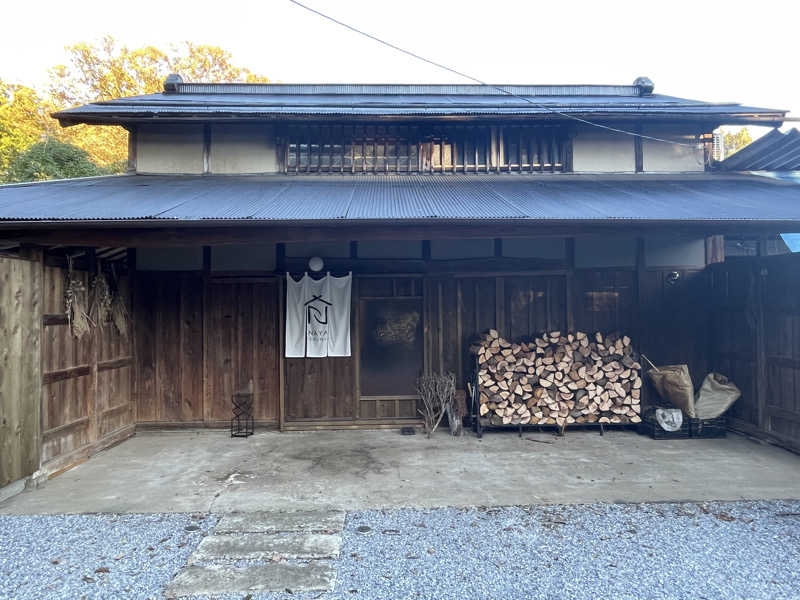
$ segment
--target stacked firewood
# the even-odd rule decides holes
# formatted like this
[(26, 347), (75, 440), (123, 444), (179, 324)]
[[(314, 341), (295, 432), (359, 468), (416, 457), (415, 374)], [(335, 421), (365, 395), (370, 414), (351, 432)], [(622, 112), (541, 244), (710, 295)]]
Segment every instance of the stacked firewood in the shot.
[(556, 425), (562, 428), (572, 423), (640, 423), (641, 367), (629, 337), (598, 333), (591, 336), (583, 332), (567, 333), (551, 331), (524, 343), (512, 343), (500, 337), (496, 330), (488, 330), (471, 349), (477, 358), (478, 368), (477, 378), (480, 416), (489, 419), (489, 425)]

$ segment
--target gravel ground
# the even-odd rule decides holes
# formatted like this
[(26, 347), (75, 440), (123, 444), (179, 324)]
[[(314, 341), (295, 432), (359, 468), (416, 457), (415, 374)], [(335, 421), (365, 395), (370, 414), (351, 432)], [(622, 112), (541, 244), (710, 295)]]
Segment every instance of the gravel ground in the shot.
[(205, 534), (214, 528), (217, 519), (206, 515), (171, 514), (129, 515), (104, 515), (24, 516), (0, 516), (0, 599), (28, 600), (33, 599), (161, 599), (163, 588), (181, 568)]
[[(252, 599), (317, 598), (321, 600), (346, 599), (559, 599), (625, 600), (662, 599), (751, 600), (800, 598), (800, 501), (770, 502), (558, 506), (460, 510), (456, 509), (351, 512), (347, 518), (336, 586), (332, 593), (252, 595)], [(358, 533), (358, 527), (370, 527), (369, 533)]]
[[(335, 589), (326, 594), (254, 594), (251, 600), (304, 599), (503, 599), (589, 599), (596, 600), (689, 599), (724, 600), (800, 599), (800, 501), (774, 502), (704, 503), (512, 507), (495, 509), (459, 509), (362, 511), (348, 514)], [(200, 515), (88, 515), (44, 517), (0, 517), (0, 598), (160, 598), (165, 585), (182, 566), (205, 533), (211, 531), (217, 519)], [(186, 526), (200, 526), (198, 531), (186, 531)], [(242, 600), (241, 593), (223, 597)], [(95, 571), (105, 566), (109, 573)]]

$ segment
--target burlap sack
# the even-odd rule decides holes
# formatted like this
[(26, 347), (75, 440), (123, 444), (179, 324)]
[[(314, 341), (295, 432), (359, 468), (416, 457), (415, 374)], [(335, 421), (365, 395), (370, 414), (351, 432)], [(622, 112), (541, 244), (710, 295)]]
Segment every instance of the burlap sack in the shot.
[(714, 419), (724, 414), (733, 403), (741, 396), (741, 392), (736, 385), (729, 381), (726, 376), (713, 372), (707, 375), (698, 391), (695, 403), (696, 419)]
[(670, 402), (674, 406), (681, 409), (688, 418), (695, 418), (695, 412), (694, 389), (689, 370), (686, 364), (659, 366), (658, 370), (654, 369), (649, 370), (648, 374), (655, 388), (663, 400)]

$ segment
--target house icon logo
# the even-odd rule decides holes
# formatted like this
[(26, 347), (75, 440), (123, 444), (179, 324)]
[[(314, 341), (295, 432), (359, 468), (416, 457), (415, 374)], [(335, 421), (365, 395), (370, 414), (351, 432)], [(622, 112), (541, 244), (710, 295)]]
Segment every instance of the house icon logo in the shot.
[(328, 325), (328, 308), (333, 305), (324, 299), (323, 299), (321, 295), (312, 295), (311, 299), (305, 302), (307, 322), (307, 326), (322, 325)]

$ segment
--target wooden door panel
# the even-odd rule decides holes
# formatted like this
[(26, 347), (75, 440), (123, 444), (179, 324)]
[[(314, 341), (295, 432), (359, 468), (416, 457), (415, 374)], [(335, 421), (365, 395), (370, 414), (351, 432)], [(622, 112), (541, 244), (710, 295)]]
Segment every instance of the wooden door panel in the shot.
[(278, 421), (279, 385), (278, 365), (279, 355), (277, 293), (277, 282), (213, 283), (209, 285), (206, 312), (207, 341), (206, 368), (208, 382), (206, 419), (212, 421), (230, 420), (232, 394), (247, 387), (249, 380), (254, 382), (254, 395), (253, 416), (258, 421)]

